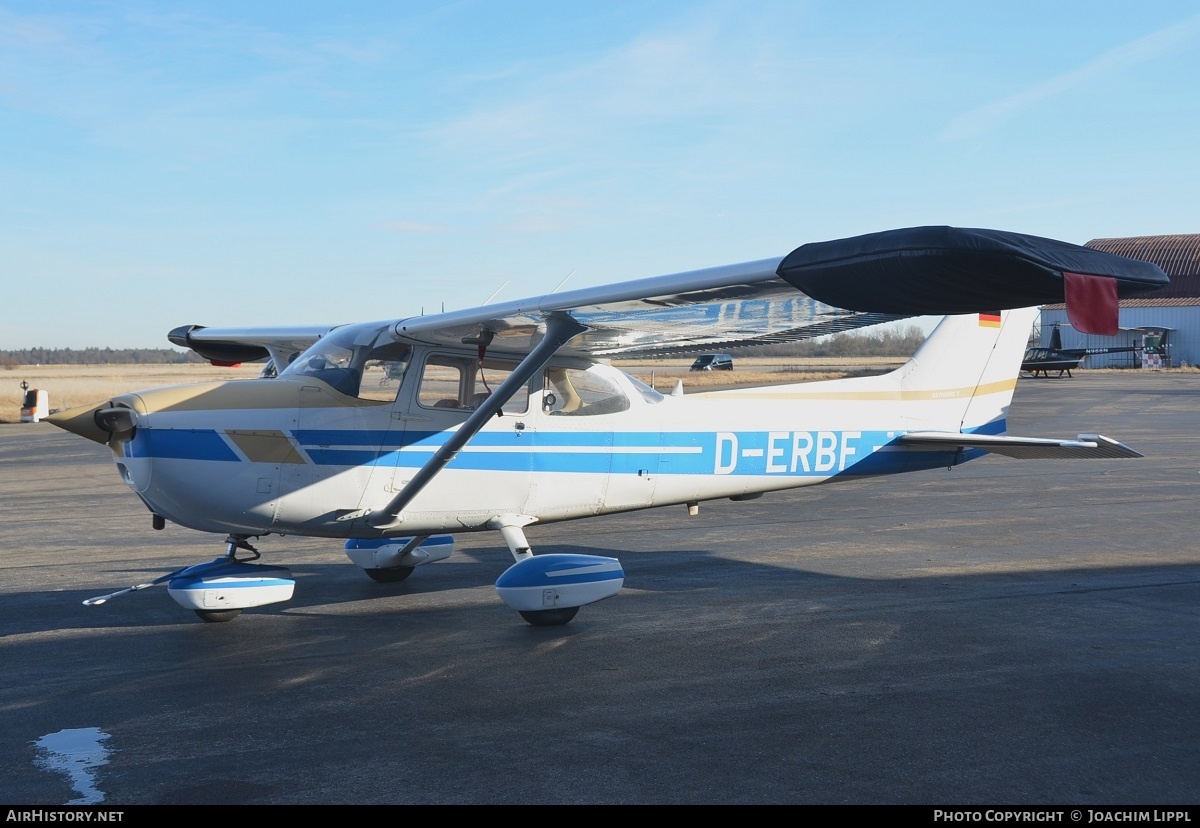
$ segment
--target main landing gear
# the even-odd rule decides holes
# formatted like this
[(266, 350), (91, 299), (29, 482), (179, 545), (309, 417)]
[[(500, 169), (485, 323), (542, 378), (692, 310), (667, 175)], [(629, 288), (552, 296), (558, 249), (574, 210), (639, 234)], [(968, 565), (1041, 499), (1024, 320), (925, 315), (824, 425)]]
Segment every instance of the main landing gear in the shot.
[(520, 515), (502, 515), (489, 522), (489, 527), (499, 530), (516, 562), (505, 571), (496, 582), (496, 588), (502, 600), (532, 626), (544, 627), (565, 625), (574, 618), (580, 607), (617, 594), (622, 586), (624, 574), (618, 559), (578, 554), (553, 554), (533, 555), (522, 528), (535, 521), (532, 517)]
[(578, 612), (579, 606), (559, 609), (524, 611), (519, 611), (520, 616), (532, 626), (561, 626), (570, 622)]
[[(617, 559), (593, 556), (551, 554), (534, 556), (522, 528), (536, 520), (531, 516), (510, 514), (496, 517), (488, 523), (488, 528), (499, 530), (516, 562), (495, 583), (500, 597), (532, 626), (562, 626), (573, 620), (581, 606), (615, 595), (623, 583), (623, 572)], [(448, 557), (454, 545), (453, 535), (419, 535), (410, 537), (348, 540), (345, 546), (346, 555), (373, 580), (383, 583), (394, 583), (408, 579), (415, 567)]]
[[(616, 558), (576, 554), (533, 554), (522, 528), (536, 519), (521, 515), (501, 515), (489, 522), (489, 527), (500, 531), (515, 561), (494, 583), (500, 598), (533, 627), (564, 626), (576, 616), (580, 607), (618, 594), (625, 574)], [(252, 563), (262, 557), (245, 535), (229, 535), (226, 539), (226, 554), (212, 561), (177, 570), (154, 580), (83, 602), (87, 605), (99, 605), (118, 595), (166, 582), (172, 599), (207, 623), (225, 623), (239, 616), (243, 609), (290, 600), (296, 583), (287, 567)], [(450, 534), (364, 541), (347, 541), (346, 554), (376, 581), (394, 583), (408, 578), (416, 566), (449, 556), (454, 541)]]
[(397, 583), (406, 580), (413, 572), (416, 567), (407, 567), (399, 566), (388, 569), (380, 568), (364, 569), (365, 574), (373, 580), (380, 583)]

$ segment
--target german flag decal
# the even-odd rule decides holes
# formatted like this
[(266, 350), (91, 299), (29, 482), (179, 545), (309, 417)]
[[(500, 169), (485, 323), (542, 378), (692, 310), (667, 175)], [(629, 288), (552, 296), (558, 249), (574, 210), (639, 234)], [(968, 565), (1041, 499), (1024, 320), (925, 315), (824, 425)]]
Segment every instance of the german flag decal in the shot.
[(995, 327), (997, 328), (1001, 326), (1001, 314), (998, 310), (994, 312), (983, 312), (979, 313), (979, 325), (982, 327)]

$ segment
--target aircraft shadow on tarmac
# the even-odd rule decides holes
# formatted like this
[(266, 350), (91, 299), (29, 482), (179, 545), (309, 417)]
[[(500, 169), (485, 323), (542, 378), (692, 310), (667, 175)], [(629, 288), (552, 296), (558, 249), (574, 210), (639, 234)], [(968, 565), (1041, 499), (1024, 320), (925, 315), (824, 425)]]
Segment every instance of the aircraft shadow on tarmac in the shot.
[[(710, 603), (736, 604), (750, 611), (760, 599), (772, 605), (782, 600), (818, 602), (824, 606), (932, 592), (931, 600), (967, 600), (966, 594), (982, 592), (982, 600), (1009, 597), (1021, 593), (1066, 593), (1200, 584), (1200, 565), (1170, 564), (1058, 569), (1036, 568), (984, 573), (918, 574), (882, 578), (822, 573), (804, 568), (802, 552), (788, 566), (736, 558), (701, 550), (681, 549), (634, 552), (569, 544), (542, 544), (538, 553), (578, 553), (619, 557), (625, 570), (624, 590), (617, 597), (585, 607), (569, 626), (554, 628), (530, 628), (501, 603), (491, 584), (512, 561), (504, 546), (457, 550), (451, 559), (421, 567), (406, 581), (390, 584), (373, 582), (350, 562), (288, 564), (285, 552), (265, 558), (289, 568), (296, 583), (294, 598), (286, 602), (247, 609), (231, 624), (206, 624), (170, 599), (164, 584), (119, 597), (102, 606), (83, 606), (83, 601), (103, 592), (108, 585), (86, 590), (52, 590), (8, 593), (9, 612), (0, 624), (0, 636), (93, 628), (100, 629), (191, 626), (221, 630), (253, 624), (266, 617), (311, 618), (315, 629), (323, 622), (393, 619), (411, 631), (420, 628), (422, 617), (435, 616), (439, 629), (460, 614), (493, 609), (510, 615), (514, 628), (542, 633), (566, 633), (589, 622), (588, 615), (604, 607), (604, 624), (634, 608), (640, 614), (703, 612)], [(139, 578), (149, 581), (166, 573), (155, 569), (122, 569), (112, 578), (112, 590)], [(459, 595), (450, 602), (430, 599), (449, 594)], [(645, 600), (646, 595), (655, 595), (661, 610)]]
[[(0, 631), (8, 673), (0, 705), (16, 712), (0, 754), (13, 795), (26, 802), (66, 802), (70, 793), (29, 762), (31, 741), (68, 726), (103, 725), (124, 765), (106, 785), (122, 802), (326, 802), (446, 800), (445, 778), (495, 769), (507, 777), (517, 760), (535, 781), (563, 760), (558, 751), (541, 758), (514, 734), (555, 732), (570, 749), (594, 754), (612, 772), (624, 761), (643, 774), (630, 752), (645, 748), (642, 733), (670, 745), (660, 788), (590, 787), (581, 795), (594, 802), (714, 797), (669, 786), (714, 764), (713, 742), (763, 759), (762, 767), (734, 772), (740, 795), (761, 802), (809, 795), (824, 801), (933, 801), (956, 789), (956, 755), (989, 769), (978, 785), (990, 801), (1038, 801), (1067, 782), (1098, 801), (1180, 801), (1193, 795), (1200, 721), (1192, 716), (1200, 625), (1194, 624), (1200, 563), (917, 574), (895, 578), (831, 574), (683, 549), (622, 552), (627, 587), (619, 596), (588, 606), (565, 628), (531, 628), (500, 602), (488, 580), (512, 559), (504, 547), (467, 549), (463, 565), (440, 561), (402, 584), (374, 584), (348, 562), (293, 564), (298, 586), (293, 602), (249, 610), (231, 624), (204, 624), (155, 588), (101, 607), (81, 607), (82, 590), (11, 593)], [(379, 752), (410, 747), (431, 772), (396, 788), (363, 787), (356, 779), (374, 778)], [(838, 773), (836, 788), (804, 793), (792, 764), (810, 754)], [(899, 770), (884, 780), (882, 768), (901, 768), (927, 740), (929, 776)], [(302, 788), (278, 770), (277, 762), (313, 764)], [(322, 777), (334, 767), (363, 762), (365, 750), (373, 772)], [(1133, 772), (1129, 756), (1156, 756), (1152, 772)], [(524, 801), (557, 801), (564, 793), (537, 787)], [(544, 552), (616, 550), (545, 543)], [(857, 788), (868, 754), (875, 772)], [(941, 757), (947, 742), (964, 746)], [(1096, 788), (1095, 777), (1119, 780)]]
[[(102, 606), (83, 606), (84, 600), (137, 583), (146, 583), (172, 571), (168, 568), (113, 568), (98, 575), (97, 586), (86, 590), (52, 590), (8, 593), (11, 605), (29, 603), (43, 608), (38, 612), (12, 612), (0, 625), (0, 635), (74, 629), (84, 626), (97, 628), (142, 627), (149, 623), (228, 627), (250, 621), (256, 616), (292, 616), (335, 617), (338, 604), (367, 604), (372, 617), (389, 616), (412, 618), (429, 611), (404, 600), (465, 590), (478, 591), (485, 602), (504, 607), (492, 586), (495, 580), (513, 561), (505, 546), (457, 549), (451, 559), (419, 567), (408, 580), (397, 583), (375, 583), (349, 561), (290, 563), (285, 551), (264, 556), (260, 561), (288, 567), (296, 583), (295, 595), (287, 602), (246, 609), (233, 624), (205, 624), (169, 598), (165, 583), (112, 599)], [(633, 553), (612, 549), (563, 544), (539, 545), (538, 553), (577, 553), (620, 557), (626, 570), (625, 586), (643, 592), (687, 592), (728, 588), (729, 579), (753, 581), (755, 572), (778, 583), (781, 576), (799, 587), (827, 577), (790, 568), (724, 558), (705, 551), (684, 549)], [(465, 606), (437, 611), (449, 614), (467, 611), (478, 602), (471, 601)], [(316, 607), (333, 612), (308, 613)], [(688, 573), (674, 578), (681, 566)], [(513, 625), (522, 624), (513, 612)], [(57, 605), (59, 612), (47, 608), (48, 604)], [(645, 578), (636, 584), (631, 578)]]

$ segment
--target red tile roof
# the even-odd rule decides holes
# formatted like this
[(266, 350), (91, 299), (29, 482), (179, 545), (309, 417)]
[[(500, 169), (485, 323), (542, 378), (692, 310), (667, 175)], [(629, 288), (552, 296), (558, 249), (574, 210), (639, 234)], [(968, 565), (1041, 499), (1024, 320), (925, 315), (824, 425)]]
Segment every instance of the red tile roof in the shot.
[(1136, 299), (1121, 300), (1120, 307), (1141, 307), (1186, 306), (1200, 303), (1200, 234), (1178, 234), (1170, 235), (1096, 239), (1086, 243), (1086, 247), (1130, 258), (1151, 262), (1160, 266), (1171, 279), (1171, 284), (1166, 287), (1140, 296)]

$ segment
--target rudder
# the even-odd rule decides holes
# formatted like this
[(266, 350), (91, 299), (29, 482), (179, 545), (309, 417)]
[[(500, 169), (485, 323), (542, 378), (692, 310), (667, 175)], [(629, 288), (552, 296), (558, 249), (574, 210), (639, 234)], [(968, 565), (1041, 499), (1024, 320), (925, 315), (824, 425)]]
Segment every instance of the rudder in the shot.
[(945, 317), (909, 362), (901, 368), (901, 386), (906, 396), (926, 397), (932, 401), (954, 399), (962, 403), (949, 409), (939, 406), (938, 427), (970, 432), (999, 433), (1004, 431), (1006, 418), (1033, 323), (1039, 312), (1037, 307), (990, 313), (970, 314)]

